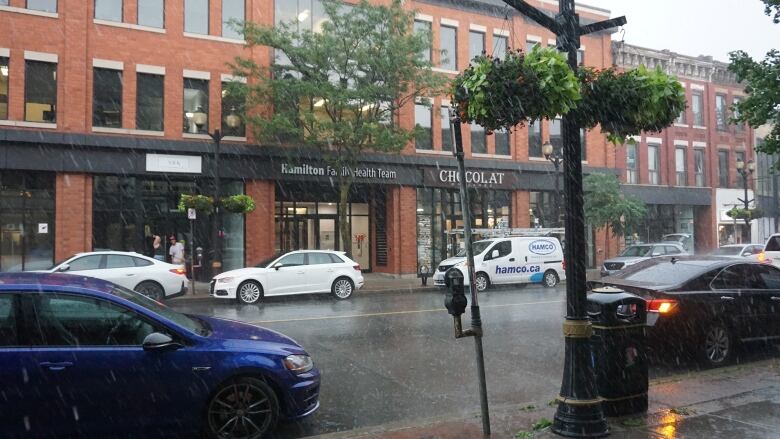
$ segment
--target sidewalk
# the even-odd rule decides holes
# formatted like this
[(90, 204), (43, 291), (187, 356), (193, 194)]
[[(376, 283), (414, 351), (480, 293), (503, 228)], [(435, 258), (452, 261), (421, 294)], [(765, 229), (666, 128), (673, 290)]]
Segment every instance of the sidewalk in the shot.
[[(651, 438), (683, 438), (700, 439), (723, 438), (780, 438), (780, 359), (771, 359), (743, 365), (685, 374), (654, 380), (650, 383), (650, 407), (647, 414), (618, 418), (610, 418), (611, 438), (628, 439)], [(465, 417), (449, 419), (432, 419), (407, 425), (384, 425), (380, 427), (326, 434), (314, 437), (320, 439), (469, 439), (483, 438), (479, 413), (474, 413)], [(492, 438), (549, 439), (560, 438), (545, 428), (554, 415), (555, 408), (548, 400), (511, 406), (491, 407)]]

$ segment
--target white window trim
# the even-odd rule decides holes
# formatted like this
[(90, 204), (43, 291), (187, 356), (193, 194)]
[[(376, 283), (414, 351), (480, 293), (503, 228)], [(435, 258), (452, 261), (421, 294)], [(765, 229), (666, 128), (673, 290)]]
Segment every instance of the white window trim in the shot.
[(96, 68), (101, 68), (106, 69), (124, 71), (124, 63), (120, 61), (116, 61), (94, 58), (93, 59), (92, 66)]
[(229, 74), (224, 74), (224, 73), (220, 75), (220, 77), (222, 82), (237, 82), (245, 84), (247, 83), (247, 79), (246, 77), (236, 76)]
[(182, 137), (184, 138), (193, 139), (212, 140), (212, 139), (208, 134), (204, 134), (196, 133), (198, 134), (192, 133), (182, 133)]
[(440, 18), (440, 25), (443, 26), (453, 27), (458, 28), (459, 26), (459, 21), (451, 19), (445, 18)]
[(184, 37), (213, 41), (241, 45), (246, 45), (246, 41), (241, 39), (236, 39), (228, 38), (220, 36), (207, 35), (184, 32)]
[(526, 42), (542, 43), (542, 37), (540, 36), (532, 35), (528, 34), (530, 35), (526, 35)]
[(556, 46), (557, 44), (557, 40), (555, 39), (548, 39), (547, 42), (548, 46)]
[(642, 137), (640, 136), (635, 135), (633, 136), (628, 136), (628, 138), (634, 140), (637, 144), (642, 142)]
[(470, 24), (469, 26), (469, 30), (472, 31), (479, 32), (485, 34), (487, 33), (487, 27), (482, 25), (474, 24)]
[(689, 142), (686, 140), (681, 140), (675, 139), (674, 142), (674, 146), (685, 146), (685, 147), (689, 146)]
[(705, 148), (707, 147), (707, 143), (705, 142), (697, 141), (693, 141), (691, 145), (695, 148)]
[(58, 56), (57, 54), (41, 52), (32, 51), (24, 50), (24, 56), (25, 60), (39, 61), (44, 62), (54, 63), (58, 63)]
[(459, 71), (455, 70), (444, 69), (439, 67), (431, 67), (431, 70), (435, 72), (451, 74), (455, 74), (456, 75), (460, 73)]
[(530, 161), (546, 162), (549, 160), (543, 157), (537, 157), (529, 156), (528, 159)]
[(646, 137), (646, 139), (645, 139), (647, 143), (652, 143), (660, 145), (663, 144), (663, 140), (662, 138), (652, 137)]
[(10, 49), (8, 48), (0, 48), (0, 57), (10, 57)]
[(579, 49), (577, 50), (580, 50), (584, 52), (586, 50), (586, 46), (585, 45), (581, 45)]
[(92, 132), (98, 133), (115, 134), (121, 134), (140, 135), (147, 136), (162, 137), (165, 135), (164, 131), (139, 130), (137, 129), (116, 128), (100, 127), (92, 127)]
[(696, 84), (693, 83), (689, 85), (692, 90), (698, 90), (703, 91), (705, 90), (705, 86), (704, 85)]
[(247, 141), (247, 137), (243, 136), (225, 136), (221, 139), (224, 141), (242, 142), (246, 142)]
[(510, 37), (510, 31), (507, 29), (498, 29), (494, 28), (493, 30), (493, 34), (494, 36), (505, 37)]
[(674, 124), (675, 127), (687, 128), (691, 127), (687, 124), (683, 124), (675, 123)]
[(137, 73), (144, 73), (149, 74), (160, 75), (164, 76), (166, 73), (166, 68), (163, 66), (157, 66), (141, 64), (136, 64), (135, 68)]
[(183, 77), (190, 79), (211, 80), (211, 76), (210, 72), (199, 71), (193, 70), (183, 69)]
[(449, 156), (453, 154), (452, 151), (434, 150), (426, 150), (416, 149), (415, 152), (419, 154), (441, 155), (447, 155)]
[(121, 28), (141, 31), (157, 33), (162, 34), (166, 34), (166, 29), (140, 25), (131, 23), (117, 22), (108, 20), (98, 19), (93, 19), (93, 23), (99, 25)]
[(679, 81), (680, 84), (683, 88), (687, 88), (687, 83), (683, 81)]
[(18, 127), (35, 128), (54, 129), (58, 128), (56, 123), (45, 123), (25, 121), (4, 120), (0, 120), (0, 126), (11, 126)]
[(472, 153), (472, 157), (477, 158), (487, 158), (494, 159), (511, 160), (513, 156), (509, 155), (498, 154), (478, 153)]
[(447, 107), (451, 106), (451, 101), (448, 99), (442, 98), (440, 103), (440, 107)]
[(431, 23), (434, 21), (433, 16), (426, 14), (416, 13), (414, 19), (416, 21), (423, 21)]
[(54, 13), (50, 12), (33, 10), (32, 9), (22, 8), (10, 6), (0, 6), (0, 11), (10, 12), (49, 18), (59, 18), (58, 13)]
[(697, 129), (706, 130), (707, 128), (708, 127), (704, 126), (693, 125), (692, 128)]

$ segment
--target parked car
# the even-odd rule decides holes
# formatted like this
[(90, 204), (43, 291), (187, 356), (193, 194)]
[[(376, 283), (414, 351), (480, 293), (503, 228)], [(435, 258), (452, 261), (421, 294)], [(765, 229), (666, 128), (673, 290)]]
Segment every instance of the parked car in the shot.
[(761, 253), (763, 252), (764, 246), (763, 244), (732, 244), (728, 245), (724, 245), (715, 250), (710, 253), (711, 256), (729, 257), (738, 259), (743, 258), (748, 258), (756, 260)]
[(45, 271), (51, 273), (58, 272), (82, 275), (109, 281), (126, 288), (131, 289), (146, 295), (156, 300), (166, 299), (185, 294), (187, 290), (187, 280), (185, 267), (181, 265), (176, 265), (161, 261), (134, 252), (104, 251), (79, 253)]
[(662, 236), (660, 242), (670, 242), (677, 243), (683, 246), (686, 253), (690, 254), (694, 254), (693, 242), (693, 238), (692, 234), (686, 233), (673, 233)]
[(671, 352), (679, 356), (694, 355), (712, 367), (726, 363), (733, 357), (735, 344), (739, 342), (780, 339), (780, 268), (758, 262), (711, 257), (676, 256), (651, 259), (610, 276), (588, 284), (589, 290), (603, 286), (609, 286), (644, 298), (648, 305), (649, 345), (662, 352)]
[[(507, 237), (477, 241), (473, 243), (475, 271), (475, 283), (478, 291), (483, 291), (493, 284), (535, 283), (541, 283), (547, 287), (555, 287), (565, 276), (563, 251), (557, 238), (549, 237)], [(434, 284), (441, 287), (445, 286), (444, 276), (447, 270), (453, 267), (461, 270), (464, 274), (465, 282), (469, 282), (468, 272), (465, 268), (466, 258), (465, 249), (453, 257), (442, 261), (433, 276)]]
[(770, 236), (765, 244), (764, 249), (763, 256), (758, 258), (777, 266), (780, 267), (780, 233), (775, 233)]
[(661, 242), (663, 243), (631, 245), (627, 247), (616, 257), (608, 259), (604, 262), (600, 272), (601, 276), (609, 276), (627, 267), (654, 257), (669, 255), (683, 255), (687, 253), (681, 244), (672, 242)]
[(343, 252), (312, 250), (291, 252), (281, 255), (277, 255), (252, 267), (228, 271), (215, 276), (210, 282), (210, 295), (222, 299), (238, 299), (240, 303), (251, 304), (256, 303), (266, 296), (286, 295), (330, 292), (338, 299), (348, 299), (356, 289), (360, 289), (364, 283), (360, 265), (346, 256)]
[(140, 294), (109, 282), (88, 277), (56, 273), (0, 273), (0, 382), (3, 403), (0, 418), (4, 438), (53, 437), (152, 437), (259, 438), (272, 429), (279, 419), (297, 419), (308, 415), (318, 409), (320, 374), (305, 350), (293, 340), (279, 333), (249, 324), (213, 317), (181, 314)]

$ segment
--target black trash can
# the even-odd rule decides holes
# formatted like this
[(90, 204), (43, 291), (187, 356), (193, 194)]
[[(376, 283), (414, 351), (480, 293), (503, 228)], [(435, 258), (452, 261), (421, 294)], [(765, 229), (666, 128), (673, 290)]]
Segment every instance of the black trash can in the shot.
[(647, 309), (645, 300), (635, 295), (619, 291), (601, 292), (594, 290), (588, 297), (588, 314), (592, 321), (593, 331), (591, 342), (594, 369), (596, 373), (598, 392), (603, 401), (603, 409), (606, 416), (622, 416), (648, 411), (648, 369), (646, 349), (646, 328)]

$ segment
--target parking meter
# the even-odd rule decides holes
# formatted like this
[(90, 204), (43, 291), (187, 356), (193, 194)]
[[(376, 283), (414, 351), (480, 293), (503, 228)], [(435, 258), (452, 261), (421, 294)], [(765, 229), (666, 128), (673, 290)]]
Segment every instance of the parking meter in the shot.
[(203, 252), (203, 248), (201, 247), (197, 247), (195, 251), (196, 255), (197, 268), (202, 266)]
[(447, 289), (445, 300), (445, 306), (450, 314), (456, 317), (458, 317), (464, 313), (467, 305), (468, 301), (465, 295), (464, 275), (459, 269), (452, 267), (445, 274), (445, 282)]

